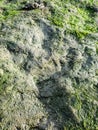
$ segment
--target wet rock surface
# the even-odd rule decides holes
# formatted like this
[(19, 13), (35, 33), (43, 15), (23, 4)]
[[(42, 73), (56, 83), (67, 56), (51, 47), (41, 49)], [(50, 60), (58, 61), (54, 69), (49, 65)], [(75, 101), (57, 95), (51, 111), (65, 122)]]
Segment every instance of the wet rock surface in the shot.
[[(16, 18), (12, 21), (7, 22), (1, 26), (1, 31), (0, 44), (0, 83), (3, 87), (3, 91), (0, 91), (0, 129), (3, 130), (63, 130), (69, 124), (73, 124), (75, 126), (84, 125), (83, 127), (84, 129), (86, 125), (93, 130), (93, 128), (97, 130), (98, 114), (98, 55), (96, 52), (96, 47), (95, 42), (98, 38), (97, 36), (87, 36), (80, 44), (74, 35), (65, 35), (63, 30), (52, 25), (51, 25), (49, 21), (43, 18), (35, 20), (30, 16), (23, 16)], [(91, 124), (90, 119), (94, 121), (95, 127)], [(90, 120), (88, 120), (87, 117), (89, 116)]]

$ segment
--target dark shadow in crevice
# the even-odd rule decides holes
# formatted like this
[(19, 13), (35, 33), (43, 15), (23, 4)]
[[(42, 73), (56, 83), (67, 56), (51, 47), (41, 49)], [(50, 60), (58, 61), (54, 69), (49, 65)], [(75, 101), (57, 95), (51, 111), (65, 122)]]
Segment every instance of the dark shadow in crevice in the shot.
[[(48, 79), (42, 81), (38, 81), (36, 85), (37, 85), (39, 92), (39, 96), (38, 98), (42, 103), (45, 107), (45, 109), (48, 113), (48, 124), (46, 125), (49, 125), (51, 121), (52, 123), (53, 121), (54, 127), (53, 129), (56, 128), (56, 130), (64, 130), (64, 127), (67, 122), (71, 122), (72, 124), (77, 125), (79, 123), (77, 118), (70, 106), (70, 98), (71, 96), (69, 92), (67, 91), (66, 86), (66, 81), (61, 83), (60, 81), (61, 77), (60, 79), (59, 77), (63, 75), (62, 74), (61, 72), (57, 73), (59, 72), (52, 74)], [(40, 122), (39, 127), (38, 125), (39, 129), (37, 130), (40, 130), (40, 124), (42, 125), (42, 122)], [(58, 75), (59, 73), (58, 79), (57, 77), (56, 79), (55, 76)], [(46, 130), (46, 129), (47, 128), (43, 129)]]

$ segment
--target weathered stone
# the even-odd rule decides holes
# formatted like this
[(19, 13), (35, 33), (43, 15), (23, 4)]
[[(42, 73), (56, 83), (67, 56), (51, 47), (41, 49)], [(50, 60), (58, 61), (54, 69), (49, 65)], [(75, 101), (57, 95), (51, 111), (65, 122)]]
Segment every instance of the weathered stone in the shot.
[[(4, 34), (0, 40), (0, 84), (3, 88), (3, 94), (0, 88), (0, 130), (49, 130), (63, 130), (67, 125), (67, 123), (81, 126), (81, 123), (85, 123), (85, 119), (88, 125), (92, 125), (87, 118), (89, 116), (90, 120), (95, 120), (95, 124), (97, 124), (98, 100), (98, 93), (97, 95), (98, 87), (98, 55), (96, 52), (96, 46), (94, 42), (98, 39), (97, 34), (89, 36), (84, 39), (83, 43), (80, 44), (74, 35), (65, 35), (64, 32), (65, 30), (62, 31), (61, 29), (51, 25), (49, 21), (41, 18), (34, 20), (32, 16), (26, 15), (25, 14), (21, 16), (17, 16), (13, 21), (13, 25), (11, 20), (3, 25), (2, 26), (2, 33)], [(8, 74), (8, 80), (2, 76)], [(3, 77), (4, 82), (1, 81), (1, 77)]]

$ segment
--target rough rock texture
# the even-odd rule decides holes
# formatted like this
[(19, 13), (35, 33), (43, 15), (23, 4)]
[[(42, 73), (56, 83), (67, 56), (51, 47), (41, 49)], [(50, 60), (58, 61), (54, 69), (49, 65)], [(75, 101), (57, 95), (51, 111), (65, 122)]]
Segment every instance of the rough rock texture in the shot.
[(23, 14), (19, 17), (17, 17), (4, 23), (0, 26), (1, 30), (0, 35), (0, 86), (2, 86), (0, 89), (0, 130), (62, 130), (66, 129), (70, 130), (72, 125), (74, 130), (74, 128), (81, 130), (78, 127), (89, 130), (98, 130), (98, 55), (96, 49), (96, 44), (94, 43), (98, 41), (98, 34), (90, 35), (80, 42), (78, 40), (74, 35), (65, 34), (64, 30), (53, 25), (51, 25), (49, 21), (43, 18), (35, 19), (28, 15)]

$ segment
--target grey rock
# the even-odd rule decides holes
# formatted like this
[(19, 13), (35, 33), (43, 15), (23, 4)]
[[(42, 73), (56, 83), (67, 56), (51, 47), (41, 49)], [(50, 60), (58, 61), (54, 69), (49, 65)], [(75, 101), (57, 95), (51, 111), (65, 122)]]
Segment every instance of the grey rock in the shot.
[[(1, 84), (1, 79), (0, 81), (0, 85), (4, 86), (4, 82), (6, 82), (3, 93), (2, 94), (0, 90), (0, 129), (3, 130), (34, 130), (63, 130), (64, 126), (66, 126), (67, 122), (76, 123), (77, 125), (87, 118), (86, 114), (90, 112), (91, 107), (95, 106), (92, 116), (96, 114), (98, 106), (97, 94), (98, 88), (98, 76), (96, 72), (98, 69), (98, 56), (96, 53), (96, 46), (94, 42), (98, 37), (96, 36), (93, 40), (89, 38), (84, 39), (83, 44), (78, 43), (74, 36), (70, 35), (63, 35), (64, 30), (57, 29), (46, 20), (44, 19), (33, 20), (33, 18), (29, 16), (26, 17), (22, 16), (17, 18), (13, 20), (13, 25), (10, 25), (11, 21), (8, 22), (2, 30), (4, 34), (0, 40), (0, 78), (2, 77), (5, 81)], [(7, 82), (3, 77), (4, 75), (8, 74), (7, 73), (11, 76)], [(62, 35), (62, 43), (59, 43), (59, 39), (58, 35)], [(96, 117), (90, 117), (95, 119), (96, 121)], [(10, 26), (8, 29), (6, 26)], [(7, 28), (5, 32), (5, 27)]]

